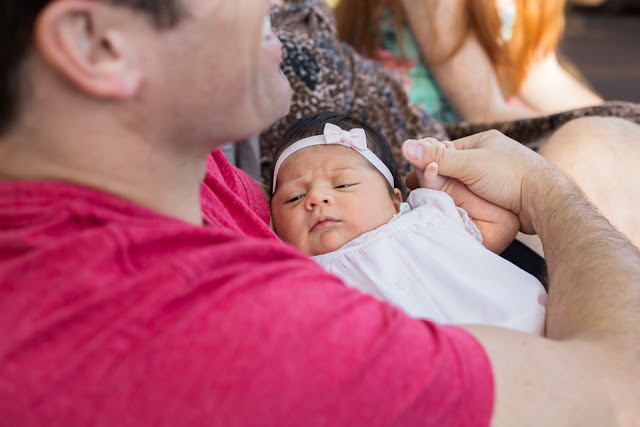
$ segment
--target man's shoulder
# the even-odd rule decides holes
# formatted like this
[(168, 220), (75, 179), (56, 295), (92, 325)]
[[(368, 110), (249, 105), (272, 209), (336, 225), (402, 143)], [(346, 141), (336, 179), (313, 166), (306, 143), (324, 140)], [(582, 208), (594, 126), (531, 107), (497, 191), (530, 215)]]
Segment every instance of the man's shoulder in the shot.
[(207, 164), (207, 172), (201, 190), (200, 196), (204, 218), (211, 224), (216, 224), (234, 228), (238, 231), (261, 237), (276, 237), (269, 228), (270, 216), (269, 205), (267, 195), (249, 175), (229, 163), (219, 148), (209, 156)]
[[(278, 258), (295, 257), (295, 253), (270, 234), (265, 237), (254, 237), (260, 233), (245, 233), (228, 212), (219, 212), (219, 222), (206, 226), (196, 226), (151, 211), (122, 199), (87, 188), (67, 184), (47, 182), (39, 183), (24, 183), (0, 186), (0, 230), (4, 231), (0, 237), (0, 273), (7, 279), (16, 273), (12, 280), (17, 282), (60, 279), (72, 284), (76, 279), (79, 285), (105, 283), (111, 280), (122, 283), (131, 280), (139, 280), (145, 276), (161, 270), (173, 272), (166, 274), (167, 280), (185, 277), (194, 272), (216, 268), (222, 264), (228, 268), (250, 264), (256, 269)], [(19, 272), (22, 268), (30, 270), (30, 274), (24, 276)], [(264, 225), (257, 218), (252, 222)]]

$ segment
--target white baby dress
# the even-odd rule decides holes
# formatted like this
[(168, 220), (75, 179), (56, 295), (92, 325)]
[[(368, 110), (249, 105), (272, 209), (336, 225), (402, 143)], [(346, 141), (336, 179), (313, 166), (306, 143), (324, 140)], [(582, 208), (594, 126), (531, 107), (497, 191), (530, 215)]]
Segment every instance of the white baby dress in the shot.
[(333, 252), (314, 257), (325, 269), (341, 277), (348, 285), (387, 301), (399, 307), (412, 317), (428, 319), (441, 323), (494, 325), (536, 334), (544, 333), (546, 293), (541, 283), (533, 276), (485, 248), (479, 231), (463, 209), (457, 207), (449, 195), (441, 191), (426, 189), (418, 189), (411, 192), (406, 203), (402, 204), (400, 213), (386, 224), (362, 235)]

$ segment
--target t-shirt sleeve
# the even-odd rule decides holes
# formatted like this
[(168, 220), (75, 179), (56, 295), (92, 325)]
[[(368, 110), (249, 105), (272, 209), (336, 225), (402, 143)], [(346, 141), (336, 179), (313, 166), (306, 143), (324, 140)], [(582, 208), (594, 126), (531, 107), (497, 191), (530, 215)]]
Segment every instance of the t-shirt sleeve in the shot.
[(266, 195), (252, 178), (244, 172), (229, 163), (220, 149), (216, 149), (207, 159), (207, 168), (200, 194), (203, 217), (207, 223), (216, 225), (227, 230), (235, 229), (242, 234), (258, 237), (276, 238), (275, 234), (269, 228), (270, 218), (269, 203)]
[[(169, 304), (172, 314), (152, 344), (145, 349), (158, 363), (140, 365), (135, 372), (136, 393), (145, 393), (150, 405), (155, 395), (171, 394), (170, 411), (181, 414), (182, 425), (202, 425), (202, 418), (215, 420), (215, 425), (402, 425), (488, 425), (493, 405), (493, 380), (488, 358), (478, 342), (464, 330), (411, 319), (390, 305), (347, 287), (311, 260), (284, 246), (259, 244), (226, 245), (215, 261), (216, 268), (194, 273), (200, 283)], [(161, 366), (161, 379), (157, 379), (157, 371), (144, 371)]]

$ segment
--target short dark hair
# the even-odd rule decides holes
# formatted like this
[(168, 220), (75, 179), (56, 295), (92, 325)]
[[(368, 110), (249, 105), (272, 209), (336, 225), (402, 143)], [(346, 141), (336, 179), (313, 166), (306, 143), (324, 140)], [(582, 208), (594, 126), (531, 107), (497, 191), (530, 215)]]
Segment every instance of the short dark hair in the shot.
[(346, 131), (356, 128), (360, 128), (364, 129), (367, 139), (367, 146), (389, 169), (393, 177), (394, 183), (394, 188), (398, 188), (404, 197), (406, 194), (406, 189), (401, 179), (389, 144), (382, 134), (372, 128), (365, 123), (355, 118), (343, 114), (339, 114), (331, 111), (324, 111), (311, 114), (303, 117), (295, 121), (286, 129), (284, 134), (277, 146), (270, 173), (271, 179), (273, 179), (274, 168), (278, 158), (287, 147), (300, 140), (308, 137), (322, 134), (326, 123), (330, 123), (335, 125)]
[[(6, 132), (18, 115), (21, 80), (21, 66), (32, 44), (35, 23), (39, 14), (52, 0), (0, 0), (0, 37), (2, 41), (0, 49), (0, 135)], [(121, 5), (148, 13), (158, 27), (163, 28), (171, 27), (177, 23), (184, 13), (179, 0), (97, 0), (117, 5)]]

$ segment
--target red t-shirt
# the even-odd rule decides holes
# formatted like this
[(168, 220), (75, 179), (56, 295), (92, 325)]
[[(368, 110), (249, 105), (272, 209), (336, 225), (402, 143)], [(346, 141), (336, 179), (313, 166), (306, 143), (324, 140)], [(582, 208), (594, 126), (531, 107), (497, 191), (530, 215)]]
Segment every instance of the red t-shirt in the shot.
[(246, 175), (227, 164), (219, 150), (211, 156), (202, 196), (207, 226), (197, 227), (156, 213), (102, 192), (69, 184), (49, 182), (0, 182), (0, 426), (223, 426), (246, 425), (274, 426), (449, 425), (488, 425), (493, 405), (493, 380), (488, 358), (476, 340), (460, 329), (410, 319), (395, 308), (349, 288), (299, 252), (283, 244), (269, 231), (267, 199)]

